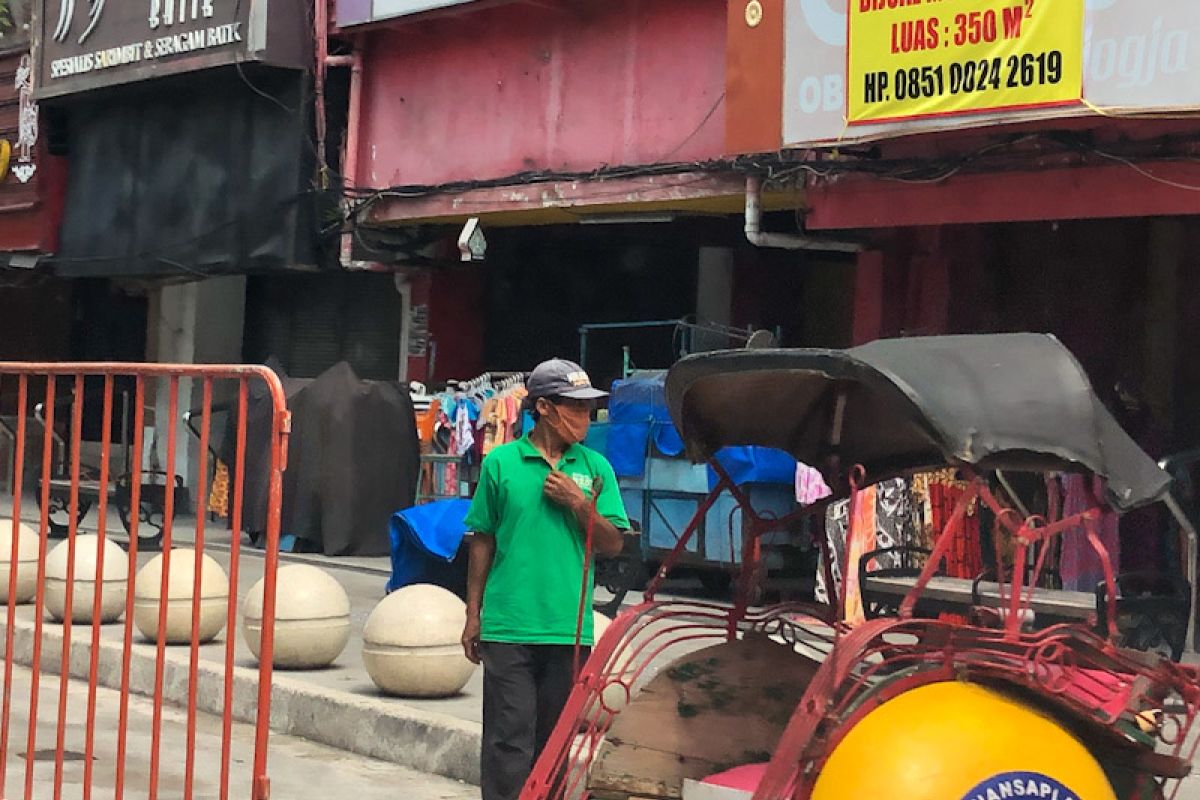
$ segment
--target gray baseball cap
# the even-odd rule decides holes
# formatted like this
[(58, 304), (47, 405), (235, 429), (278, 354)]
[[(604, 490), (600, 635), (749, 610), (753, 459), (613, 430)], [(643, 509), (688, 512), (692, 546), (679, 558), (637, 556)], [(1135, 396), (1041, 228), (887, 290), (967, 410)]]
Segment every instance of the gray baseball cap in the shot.
[(530, 375), (526, 382), (530, 400), (545, 397), (562, 397), (570, 399), (589, 400), (606, 397), (608, 393), (594, 388), (588, 375), (578, 364), (562, 359), (553, 359), (539, 364)]

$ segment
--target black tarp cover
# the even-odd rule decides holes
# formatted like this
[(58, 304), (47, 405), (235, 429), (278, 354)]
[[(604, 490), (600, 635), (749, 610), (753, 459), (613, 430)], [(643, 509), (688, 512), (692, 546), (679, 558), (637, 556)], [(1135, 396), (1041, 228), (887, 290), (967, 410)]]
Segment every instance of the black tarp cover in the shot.
[[(671, 413), (693, 461), (707, 460), (723, 446), (749, 444), (781, 448), (806, 463), (821, 467), (835, 453), (843, 465), (863, 464), (872, 480), (909, 469), (949, 464), (971, 465), (986, 469), (1088, 470), (1106, 479), (1111, 505), (1125, 510), (1162, 498), (1171, 480), (1124, 432), (1096, 396), (1080, 364), (1055, 337), (1039, 334), (999, 334), (883, 340), (848, 350), (745, 350), (695, 355), (682, 360), (669, 372), (666, 390)], [(830, 441), (839, 395), (844, 396), (842, 439), (837, 447)]]
[[(282, 532), (306, 541), (308, 548), (329, 556), (381, 556), (390, 553), (389, 526), (392, 513), (413, 505), (419, 468), (419, 444), (411, 400), (398, 384), (360, 380), (344, 361), (314, 379), (286, 378), (278, 368), (293, 418), (283, 490)], [(248, 410), (244, 529), (255, 532), (266, 530), (271, 402), (264, 392), (252, 394)], [(222, 450), (222, 459), (232, 466), (235, 447), (233, 426), (229, 426)]]
[(62, 103), (69, 176), (60, 242), (54, 261), (56, 272), (64, 277), (185, 275), (191, 277), (281, 270), (315, 263), (310, 176), (312, 171), (304, 108), (307, 77), (300, 71), (249, 66), (221, 68), (86, 94)]

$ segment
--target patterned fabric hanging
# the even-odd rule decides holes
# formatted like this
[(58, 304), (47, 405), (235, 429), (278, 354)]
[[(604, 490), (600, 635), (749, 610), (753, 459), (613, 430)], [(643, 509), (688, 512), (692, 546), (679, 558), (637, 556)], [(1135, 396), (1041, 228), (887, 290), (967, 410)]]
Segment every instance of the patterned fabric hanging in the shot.
[(865, 621), (865, 612), (863, 606), (859, 581), (859, 566), (864, 556), (875, 550), (878, 541), (877, 530), (878, 515), (876, 487), (872, 486), (859, 492), (855, 502), (850, 503), (851, 517), (847, 535), (846, 551), (846, 567), (844, 572), (845, 590), (844, 604), (842, 617), (849, 625), (858, 625)]
[[(910, 543), (914, 536), (911, 498), (906, 480), (899, 478), (881, 482), (860, 492), (857, 524), (865, 526), (864, 543), (848, 556), (846, 551), (850, 524), (850, 500), (842, 500), (832, 504), (826, 509), (825, 528), (826, 541), (831, 557), (835, 597), (840, 591), (844, 574), (849, 582), (847, 589), (847, 606), (856, 605), (851, 610), (861, 614), (861, 599), (858, 587), (858, 565), (861, 556), (874, 550), (890, 548)], [(830, 603), (823, 565), (819, 564), (817, 569), (815, 597), (818, 602)], [(900, 565), (899, 554), (892, 553), (876, 560), (870, 568), (886, 568)]]

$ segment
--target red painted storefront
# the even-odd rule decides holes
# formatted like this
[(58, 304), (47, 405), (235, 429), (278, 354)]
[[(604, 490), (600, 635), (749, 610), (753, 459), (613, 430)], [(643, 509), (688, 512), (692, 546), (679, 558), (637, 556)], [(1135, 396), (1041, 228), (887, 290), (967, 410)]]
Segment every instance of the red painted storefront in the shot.
[[(371, 212), (378, 222), (505, 213), (517, 224), (570, 221), (550, 213), (557, 206), (620, 206), (643, 203), (667, 204), (740, 194), (741, 181), (696, 175), (678, 178), (632, 173), (600, 184), (574, 179), (600, 168), (718, 159), (724, 151), (725, 7), (723, 0), (615, 0), (603, 3), (571, 2), (480, 4), (341, 33), (355, 38), (362, 54), (362, 95), (355, 179), (364, 188), (431, 187), (464, 181), (452, 194), (381, 198)], [(515, 176), (537, 172), (564, 173), (565, 180), (527, 187)], [(479, 181), (493, 181), (501, 186), (471, 190)]]
[[(450, 9), (337, 31), (361, 57), (361, 89), (356, 140), (347, 149), (358, 156), (348, 168), (361, 193), (379, 192), (370, 205), (368, 221), (376, 226), (433, 222), (452, 225), (470, 216), (481, 216), (485, 226), (575, 225), (586, 215), (675, 212), (739, 215), (744, 203), (745, 176), (691, 166), (720, 159), (725, 155), (727, 4), (722, 0), (615, 0), (603, 3), (553, 0), (546, 2), (467, 3)], [(430, 338), (436, 343), (436, 364), (431, 373), (429, 354), (409, 359), (412, 378), (463, 377), (492, 367), (485, 355), (486, 326), (480, 315), (489, 264), (458, 269), (417, 272), (410, 277), (413, 304), (428, 312)]]
[[(477, 3), (345, 31), (362, 54), (362, 102), (354, 174), (359, 187), (386, 191), (370, 206), (373, 223), (450, 222), (481, 215), (489, 225), (571, 224), (590, 213), (697, 208), (731, 216), (741, 210), (743, 178), (729, 173), (646, 176), (640, 168), (598, 181), (585, 176), (601, 168), (714, 160), (735, 152), (771, 152), (779, 134), (784, 1), (765, 0), (762, 25), (746, 26), (742, 4), (703, 0), (623, 0), (595, 3), (557, 1), (542, 3)], [(812, 231), (853, 231), (871, 243), (854, 268), (853, 337), (857, 342), (885, 336), (1028, 328), (1056, 331), (1105, 382), (1137, 356), (1112, 357), (1127, 343), (1186, 336), (1192, 312), (1185, 302), (1170, 336), (1121, 308), (1121, 292), (1137, 283), (1152, 244), (1151, 219), (1188, 217), (1200, 211), (1200, 175), (1189, 140), (1197, 126), (1189, 121), (1130, 121), (1094, 117), (891, 139), (871, 146), (876, 159), (947, 165), (944, 175), (909, 183), (847, 172), (789, 187), (785, 203), (804, 208), (803, 224)], [(487, 266), (423, 275), (413, 281), (413, 302), (427, 306), (442, 376), (486, 368), (480, 323), (471, 313), (486, 279)], [(737, 259), (741, 292), (753, 286), (755, 254), (740, 250)], [(995, 289), (996, 275), (1014, 275), (1021, 287)], [(529, 185), (524, 176), (560, 172), (557, 180)], [(781, 261), (779, 280), (798, 281)], [(1180, 260), (1181, 288), (1188, 272)]]
[(718, 109), (702, 124), (724, 92), (724, 3), (720, 0), (613, 0), (603, 3), (516, 4), (419, 21), (370, 33), (365, 39), (363, 137), (360, 175), (369, 185), (434, 184), (499, 177), (534, 170), (589, 171), (598, 167), (700, 160), (722, 154), (724, 114)]
[[(1192, 412), (1200, 395), (1200, 372), (1187, 355), (1200, 328), (1195, 256), (1200, 240), (1200, 168), (1193, 162), (1198, 124), (1187, 121), (1130, 121), (1092, 119), (895, 140), (878, 144), (878, 158), (947, 165), (945, 178), (906, 182), (850, 174), (808, 181), (808, 225), (814, 229), (855, 229), (873, 243), (860, 257), (856, 273), (854, 336), (856, 342), (891, 336), (1030, 330), (1053, 332), (1076, 354), (1106, 400), (1117, 383), (1140, 394), (1155, 412), (1155, 438), (1171, 450), (1190, 446), (1200, 439), (1200, 416)], [(973, 160), (975, 154), (1000, 143), (1009, 151), (1002, 161)]]

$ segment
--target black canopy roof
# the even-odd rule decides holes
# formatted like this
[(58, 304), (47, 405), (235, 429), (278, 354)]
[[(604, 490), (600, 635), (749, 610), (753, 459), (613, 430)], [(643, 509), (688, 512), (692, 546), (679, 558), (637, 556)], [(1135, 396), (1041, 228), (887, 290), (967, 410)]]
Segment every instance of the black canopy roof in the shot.
[(1124, 432), (1096, 396), (1080, 364), (1056, 338), (1038, 333), (886, 339), (848, 350), (747, 350), (700, 354), (683, 359), (669, 372), (666, 389), (671, 413), (693, 460), (706, 460), (725, 445), (759, 445), (784, 449), (803, 462), (820, 467), (834, 453), (843, 465), (861, 464), (874, 479), (905, 470), (949, 464), (971, 465), (984, 469), (1087, 470), (1107, 479), (1110, 504), (1125, 510), (1162, 498), (1171, 478)]

